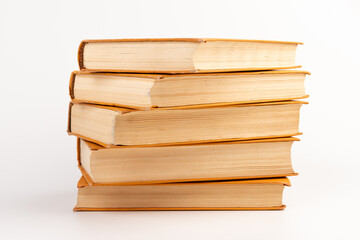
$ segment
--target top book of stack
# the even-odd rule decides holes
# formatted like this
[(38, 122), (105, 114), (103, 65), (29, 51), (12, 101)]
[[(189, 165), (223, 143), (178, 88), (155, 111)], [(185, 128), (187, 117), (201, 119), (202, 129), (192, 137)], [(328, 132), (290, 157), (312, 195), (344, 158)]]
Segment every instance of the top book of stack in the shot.
[(249, 71), (262, 70), (285, 69), (301, 67), (295, 65), (296, 47), (302, 43), (296, 42), (268, 41), (260, 40), (205, 39), (179, 39), (125, 39), (103, 40), (86, 40), (82, 41), (79, 48), (78, 57), (80, 69), (89, 71), (100, 72), (110, 72), (167, 73), (171, 74), (180, 73), (192, 73)]

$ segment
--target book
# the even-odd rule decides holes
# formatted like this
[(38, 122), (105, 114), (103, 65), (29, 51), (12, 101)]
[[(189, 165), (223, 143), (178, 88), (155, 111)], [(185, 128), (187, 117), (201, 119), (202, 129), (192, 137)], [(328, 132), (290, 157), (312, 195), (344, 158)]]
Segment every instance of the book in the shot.
[(171, 73), (208, 72), (219, 72), (240, 71), (259, 70), (284, 69), (300, 67), (295, 65), (296, 47), (302, 43), (294, 42), (255, 40), (213, 39), (191, 38), (183, 38), (173, 39), (124, 39), (102, 40), (86, 40), (82, 41), (79, 47), (78, 56), (79, 66), (81, 70), (108, 72), (126, 72)]
[(280, 102), (249, 104), (229, 106), (192, 109), (159, 109), (144, 111), (131, 110), (122, 108), (88, 104), (70, 103), (69, 110), (68, 132), (79, 137), (99, 144), (103, 146), (118, 145), (184, 144), (192, 143), (222, 141), (239, 140), (280, 137), (298, 135), (299, 116), (300, 108), (304, 102), (300, 101), (290, 101), (286, 102)]
[(124, 184), (149, 184), (169, 182), (206, 181), (233, 179), (248, 179), (291, 176), (295, 174), (291, 164), (291, 147), (294, 141), (300, 140), (292, 137), (293, 138), (285, 138), (215, 143), (173, 146), (149, 147), (137, 147), (121, 146), (110, 148), (105, 148), (99, 145), (86, 141), (78, 139), (78, 159), (79, 167), (87, 182), (91, 185)]
[(196, 107), (204, 104), (221, 105), (225, 105), (229, 103), (242, 103), (276, 101), (298, 99), (306, 97), (304, 85), (305, 76), (310, 73), (303, 71), (278, 70), (278, 71), (247, 72), (225, 73), (189, 74), (164, 75), (154, 74), (130, 74), (108, 73), (92, 73), (80, 71), (72, 72), (70, 82), (70, 95), (73, 102), (83, 102), (139, 109), (163, 108), (181, 106), (192, 106)]
[(78, 184), (78, 198), (74, 211), (92, 211), (100, 210), (104, 211), (119, 210), (270, 210), (283, 209), (282, 198), (283, 190), (285, 186), (290, 186), (290, 181), (286, 178), (282, 178), (251, 180), (204, 182), (175, 183), (167, 184), (140, 185), (120, 186), (116, 185), (110, 186), (90, 186), (83, 177)]

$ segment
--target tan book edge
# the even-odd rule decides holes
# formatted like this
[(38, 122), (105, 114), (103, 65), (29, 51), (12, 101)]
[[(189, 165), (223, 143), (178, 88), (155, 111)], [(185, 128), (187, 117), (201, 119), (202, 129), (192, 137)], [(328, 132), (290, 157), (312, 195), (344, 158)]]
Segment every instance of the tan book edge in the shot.
[[(94, 74), (114, 76), (123, 76), (144, 78), (161, 79), (167, 75), (153, 74), (137, 74), (115, 73), (101, 73), (99, 72), (95, 73), (82, 70), (84, 71), (73, 71), (71, 74), (69, 84), (69, 94), (72, 102), (77, 103), (85, 103), (101, 105), (118, 107), (123, 108), (141, 110), (149, 110), (149, 109), (145, 107), (122, 105), (114, 103), (112, 104), (104, 102), (75, 99), (74, 90), (75, 75), (80, 74), (84, 75), (89, 74)], [(244, 104), (260, 103), (271, 102), (278, 102), (289, 101), (299, 99), (304, 99), (309, 97), (309, 95), (305, 95), (301, 97), (291, 98), (285, 98), (262, 100), (245, 101), (231, 102), (211, 103), (205, 104), (199, 104), (180, 106), (169, 107), (165, 107), (151, 106), (150, 110), (157, 109), (191, 109), (212, 107), (223, 106), (230, 106)], [(261, 71), (257, 72), (225, 73), (222, 74), (233, 75), (237, 74), (248, 75), (273, 74), (286, 73), (304, 73), (310, 75), (312, 74), (306, 71), (298, 70), (282, 70), (278, 71)], [(189, 76), (194, 75), (215, 75), (213, 74), (203, 74), (180, 74)]]
[[(115, 42), (140, 42), (144, 41), (157, 42), (191, 42), (204, 43), (214, 41), (254, 42), (265, 43), (279, 43), (292, 44), (303, 45), (303, 42), (280, 41), (270, 40), (263, 40), (231, 39), (209, 38), (150, 38), (146, 39), (105, 39), (87, 40), (83, 40), (80, 44), (78, 50), (78, 62), (80, 70), (85, 70), (91, 72), (124, 72), (145, 73), (141, 70), (135, 70), (127, 71), (110, 69), (87, 69), (84, 67), (83, 54), (84, 48), (87, 43)], [(250, 71), (272, 70), (281, 69), (286, 69), (301, 68), (301, 65), (293, 65), (295, 66), (277, 67), (248, 68), (219, 69), (203, 70), (197, 70), (165, 71), (158, 70), (154, 71), (148, 70), (144, 71), (147, 73), (166, 73), (170, 74), (185, 73), (197, 73), (206, 72), (210, 73), (225, 72)]]
[(210, 207), (202, 208), (94, 208), (78, 207), (74, 207), (73, 210), (74, 212), (87, 211), (211, 211), (209, 210), (214, 211), (214, 210), (221, 211), (252, 211), (259, 210), (257, 211), (266, 210), (281, 210), (285, 209), (286, 205), (281, 205), (283, 206), (275, 207), (251, 208), (247, 207), (247, 208), (217, 208), (208, 208)]
[[(185, 210), (189, 211), (214, 210), (281, 210), (285, 208), (285, 204), (280, 206), (270, 207), (203, 207), (205, 208), (199, 207), (195, 207), (173, 208), (164, 207), (166, 208), (159, 207), (149, 208), (97, 208), (79, 207), (75, 206), (72, 211), (180, 211)], [(259, 183), (280, 184), (286, 186), (292, 186), (288, 178), (267, 178), (269, 179), (245, 180), (234, 181), (231, 183), (242, 184), (254, 184)], [(90, 186), (84, 177), (81, 177), (77, 185), (78, 188), (82, 188), (85, 187)], [(196, 184), (226, 184), (226, 181), (219, 181), (217, 182), (196, 182)], [(173, 185), (191, 184), (192, 183), (168, 183)]]
[[(81, 155), (80, 138), (77, 138), (77, 159), (78, 167), (81, 172), (83, 177), (86, 181), (88, 185), (93, 186), (108, 186), (131, 185), (138, 185), (159, 184), (166, 183), (189, 182), (200, 182), (209, 181), (230, 180), (253, 179), (275, 178), (279, 177), (294, 176), (298, 175), (298, 173), (292, 173), (284, 175), (268, 175), (249, 177), (226, 177), (218, 178), (220, 177), (212, 178), (185, 179), (178, 180), (180, 179), (173, 180), (149, 181), (128, 182), (120, 183), (95, 183), (86, 171), (81, 164)], [(282, 138), (268, 139), (246, 140), (242, 141), (236, 141), (240, 144), (249, 143), (277, 142), (290, 141), (300, 141), (300, 139), (293, 137), (286, 137)], [(104, 148), (100, 145), (96, 144), (92, 142), (88, 142), (88, 146), (89, 146), (91, 150), (96, 150)], [(206, 143), (211, 145), (222, 144), (229, 144), (234, 142), (216, 142), (212, 143)], [(140, 146), (115, 146), (112, 148), (135, 148)]]
[(83, 40), (82, 43), (85, 42), (140, 42), (144, 41), (165, 42), (169, 41), (182, 42), (199, 42), (201, 43), (209, 41), (227, 41), (246, 42), (253, 42), (274, 43), (286, 43), (303, 45), (303, 43), (301, 42), (287, 41), (267, 40), (263, 40), (243, 39), (232, 39), (212, 38), (144, 38), (140, 39), (136, 38), (137, 39), (99, 39)]
[[(289, 137), (303, 134), (299, 132), (293, 132), (295, 133), (284, 135), (275, 135), (263, 137), (259, 138), (260, 137), (250, 138), (242, 138), (220, 139), (213, 140), (195, 141), (184, 142), (168, 143), (150, 144), (142, 145), (138, 146), (169, 146), (195, 144), (206, 143), (217, 142), (240, 141), (244, 140), (267, 139), (276, 138)], [(116, 145), (111, 144), (107, 144), (87, 137), (79, 134), (73, 133), (71, 130), (71, 108), (74, 102), (69, 102), (68, 117), (67, 131), (69, 135), (72, 135), (97, 144), (104, 147), (113, 147)], [(231, 105), (221, 106), (222, 107), (229, 107), (236, 106), (240, 107), (245, 106), (260, 106), (267, 105), (290, 104), (308, 104), (308, 102), (302, 101), (296, 101), (290, 100), (292, 101), (274, 102), (258, 103), (254, 103), (235, 105)], [(82, 104), (86, 105), (91, 105), (95, 107), (117, 111), (124, 111), (128, 112), (135, 111), (140, 111), (138, 110), (130, 109), (126, 108), (122, 108), (109, 106), (97, 105), (82, 103)], [(220, 106), (211, 106), (215, 108)], [(209, 108), (204, 106), (203, 108)]]

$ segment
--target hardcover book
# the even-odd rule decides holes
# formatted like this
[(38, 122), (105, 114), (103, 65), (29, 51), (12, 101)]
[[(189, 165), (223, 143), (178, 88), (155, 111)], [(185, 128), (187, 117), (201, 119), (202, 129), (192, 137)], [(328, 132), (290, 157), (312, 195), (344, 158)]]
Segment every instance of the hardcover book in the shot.
[(282, 202), (283, 188), (291, 185), (287, 178), (229, 181), (207, 182), (198, 182), (144, 185), (120, 186), (117, 185), (109, 186), (89, 186), (85, 179), (81, 178), (78, 184), (78, 198), (74, 211), (100, 211), (127, 210), (277, 210), (285, 208)]
[(80, 170), (87, 181), (90, 185), (125, 184), (149, 184), (169, 182), (206, 181), (233, 179), (246, 179), (276, 177), (295, 175), (294, 171), (291, 164), (291, 147), (294, 141), (300, 140), (292, 137), (290, 138), (266, 139), (260, 140), (227, 142), (171, 146), (149, 147), (141, 147), (121, 146), (109, 148), (105, 148), (90, 142), (78, 139), (78, 162)]
[(80, 71), (72, 73), (70, 81), (70, 95), (73, 101), (131, 108), (136, 109), (145, 109), (189, 106), (198, 107), (202, 105), (220, 105), (258, 102), (281, 101), (285, 100), (298, 99), (306, 97), (304, 85), (305, 76), (310, 73), (303, 71), (299, 71), (279, 70), (277, 71), (247, 72), (225, 73), (191, 74), (162, 75), (148, 74), (92, 73)]
[(138, 111), (121, 108), (87, 104), (70, 103), (69, 114), (68, 132), (79, 137), (99, 144), (103, 146), (118, 145), (166, 145), (224, 141), (245, 140), (263, 138), (269, 138), (291, 136), (300, 134), (298, 129), (300, 108), (304, 102), (298, 101), (290, 101), (286, 102), (277, 102), (257, 104), (249, 104), (230, 106), (193, 109), (158, 109), (146, 111)]
[(295, 65), (296, 47), (302, 43), (294, 42), (289, 42), (258, 40), (211, 39), (179, 38), (177, 39), (124, 39), (102, 40), (85, 40), (81, 42), (78, 55), (79, 65), (81, 70), (108, 72), (127, 72), (172, 73), (207, 72), (219, 72), (240, 71), (259, 70), (282, 69), (301, 67)]

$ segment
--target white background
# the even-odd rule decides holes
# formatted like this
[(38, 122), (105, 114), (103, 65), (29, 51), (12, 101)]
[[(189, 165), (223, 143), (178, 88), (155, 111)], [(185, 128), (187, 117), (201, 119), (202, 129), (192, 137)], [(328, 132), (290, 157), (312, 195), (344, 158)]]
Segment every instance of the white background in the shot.
[[(209, 1), (170, 1), (88, 1), (30, 1), (0, 0), (0, 11), (1, 140), (0, 162), (0, 239), (7, 239), (237, 239), (243, 237), (247, 239), (335, 239), (340, 238), (359, 239), (360, 191), (359, 183), (360, 151), (359, 74), (360, 60), (360, 1), (273, 1)], [(302, 141), (294, 144), (292, 157), (295, 169), (301, 175), (291, 178), (293, 186), (285, 189), (284, 202), (288, 207), (284, 211), (202, 212), (71, 212), (76, 200), (76, 183), (80, 175), (76, 165), (75, 137), (67, 135), (68, 82), (71, 71), (77, 69), (77, 49), (81, 39), (114, 38), (137, 38), (142, 37), (204, 37), (301, 41), (306, 43), (298, 48), (297, 63), (313, 74), (305, 80), (310, 104), (303, 107), (301, 118)]]

